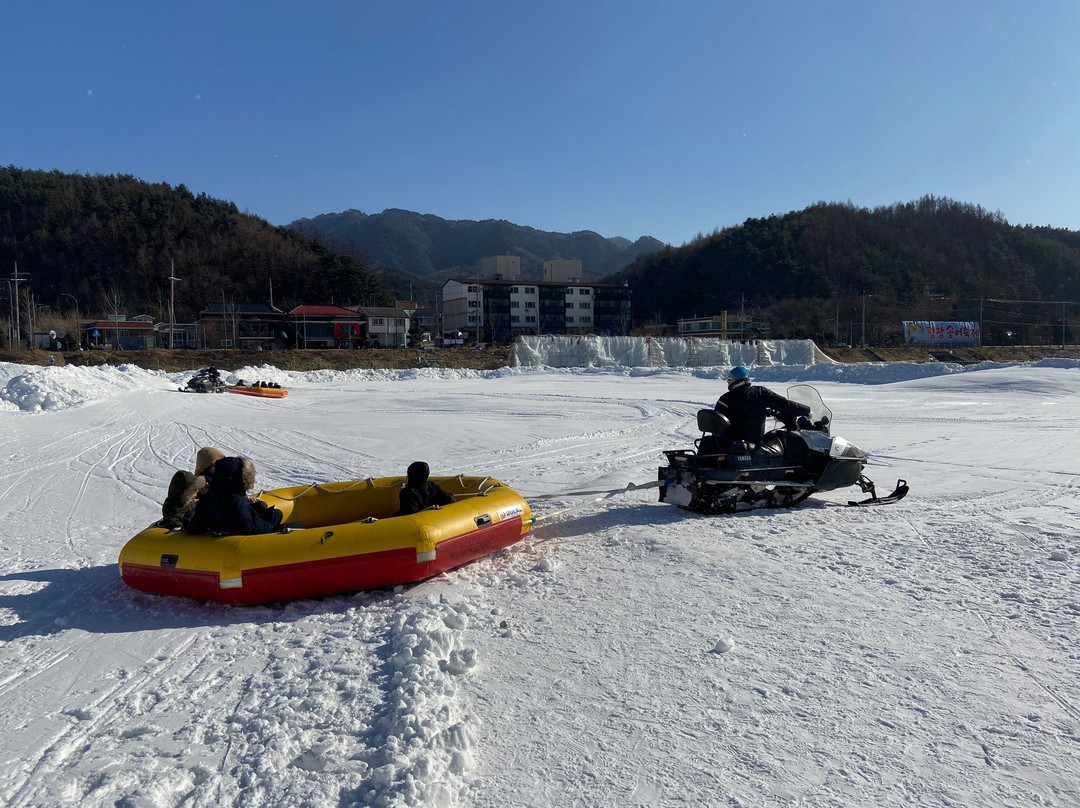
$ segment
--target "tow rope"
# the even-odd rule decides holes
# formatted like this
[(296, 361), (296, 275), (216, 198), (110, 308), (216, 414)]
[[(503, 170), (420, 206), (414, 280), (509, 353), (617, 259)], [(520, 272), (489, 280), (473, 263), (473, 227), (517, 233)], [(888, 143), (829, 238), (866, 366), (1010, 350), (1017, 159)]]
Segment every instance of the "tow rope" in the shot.
[[(595, 496), (590, 502), (597, 502), (630, 491), (644, 490), (659, 487), (662, 483), (658, 480), (640, 484), (629, 483), (623, 488), (604, 490), (576, 491), (530, 497), (525, 498), (529, 500), (546, 500), (579, 496)], [(533, 516), (532, 521), (533, 525), (582, 507), (590, 503), (580, 503), (550, 513)]]
[(616, 489), (604, 490), (576, 491), (527, 497), (527, 499), (543, 500), (556, 499), (564, 497), (606, 495), (602, 498), (607, 498), (625, 492), (655, 488), (661, 486), (661, 481), (657, 480), (642, 484), (628, 483), (625, 487)]

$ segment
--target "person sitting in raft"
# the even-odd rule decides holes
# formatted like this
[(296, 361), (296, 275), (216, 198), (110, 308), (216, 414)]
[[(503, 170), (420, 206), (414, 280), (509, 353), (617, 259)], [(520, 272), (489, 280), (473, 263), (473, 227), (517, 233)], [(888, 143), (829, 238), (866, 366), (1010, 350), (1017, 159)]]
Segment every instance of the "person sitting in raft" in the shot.
[(223, 457), (214, 463), (215, 469), (206, 493), (198, 498), (193, 516), (184, 526), (189, 533), (222, 533), (246, 535), (280, 532), (283, 515), (281, 511), (258, 500), (254, 500), (246, 493), (254, 488), (255, 478), (255, 468), (249, 457)]
[(194, 473), (197, 476), (202, 476), (206, 477), (208, 481), (213, 477), (216, 462), (224, 458), (225, 454), (220, 450), (214, 447), (203, 447), (197, 451)]
[(435, 483), (429, 481), (429, 467), (427, 463), (422, 461), (416, 461), (409, 465), (407, 472), (407, 481), (399, 495), (399, 511), (393, 515), (398, 516), (413, 514), (432, 507), (450, 504), (454, 501), (454, 497)]
[(181, 470), (174, 474), (169, 486), (167, 497), (162, 507), (162, 518), (159, 524), (171, 530), (178, 530), (182, 528), (185, 522), (192, 518), (197, 504), (197, 498), (207, 490), (208, 483), (205, 477), (195, 475), (190, 472)]

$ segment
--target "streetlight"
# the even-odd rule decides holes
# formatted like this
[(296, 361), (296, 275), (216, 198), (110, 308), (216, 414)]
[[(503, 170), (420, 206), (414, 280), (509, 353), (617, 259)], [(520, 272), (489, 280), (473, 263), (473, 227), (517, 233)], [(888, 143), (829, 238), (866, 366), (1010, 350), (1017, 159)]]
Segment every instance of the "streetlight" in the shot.
[(74, 296), (67, 293), (60, 293), (62, 296), (67, 297), (73, 300), (75, 304), (76, 320), (76, 339), (77, 347), (81, 346), (81, 322), (79, 302)]
[[(21, 322), (20, 313), (19, 282), (29, 279), (22, 275), (21, 277), (18, 269), (17, 262), (14, 262), (14, 272), (12, 279), (14, 283), (15, 295), (15, 309), (16, 349), (21, 351)], [(29, 314), (29, 305), (28, 307), (28, 316)], [(32, 335), (32, 326), (31, 328), (31, 337)]]

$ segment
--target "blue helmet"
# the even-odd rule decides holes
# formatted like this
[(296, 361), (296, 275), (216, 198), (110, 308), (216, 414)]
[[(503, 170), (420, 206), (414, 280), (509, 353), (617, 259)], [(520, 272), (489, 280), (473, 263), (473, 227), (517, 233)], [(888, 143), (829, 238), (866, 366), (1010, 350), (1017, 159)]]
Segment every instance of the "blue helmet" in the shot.
[(750, 376), (749, 370), (745, 366), (739, 365), (731, 369), (727, 377), (727, 382), (729, 387), (739, 382), (745, 381), (749, 382)]

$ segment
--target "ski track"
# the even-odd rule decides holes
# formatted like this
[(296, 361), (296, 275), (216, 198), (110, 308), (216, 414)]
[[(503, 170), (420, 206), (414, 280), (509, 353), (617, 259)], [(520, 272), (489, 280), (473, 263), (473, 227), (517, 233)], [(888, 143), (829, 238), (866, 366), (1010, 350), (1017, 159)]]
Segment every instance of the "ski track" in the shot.
[[(185, 609), (193, 625), (187, 630), (161, 628), (146, 660), (128, 652), (133, 664), (102, 674), (102, 681), (73, 682), (57, 672), (61, 658), (29, 659), (39, 671), (37, 681), (5, 682), (0, 698), (6, 700), (15, 686), (20, 694), (48, 694), (56, 706), (43, 713), (53, 730), (39, 734), (41, 747), (26, 756), (31, 763), (0, 776), (0, 798), (10, 807), (63, 804), (243, 805), (304, 804), (452, 804), (467, 782), (472, 727), (468, 709), (458, 706), (450, 680), (468, 671), (471, 657), (458, 638), (477, 606), (421, 593), (419, 586), (406, 595), (365, 594), (276, 608), (233, 610), (206, 606)], [(126, 634), (104, 639), (88, 634), (68, 652), (124, 657)], [(253, 643), (277, 648), (269, 659), (249, 656), (231, 625), (237, 619)], [(159, 613), (171, 604), (137, 594), (130, 596)], [(191, 701), (201, 706), (195, 715), (189, 711)]]

